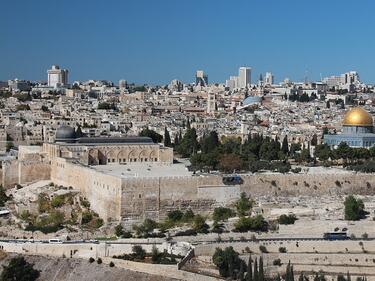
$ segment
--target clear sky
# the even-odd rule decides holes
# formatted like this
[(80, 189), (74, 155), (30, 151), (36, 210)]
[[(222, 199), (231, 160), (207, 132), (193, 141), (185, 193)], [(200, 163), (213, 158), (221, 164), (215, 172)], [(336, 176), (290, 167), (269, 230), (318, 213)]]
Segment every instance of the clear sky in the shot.
[(53, 63), (70, 70), (69, 80), (108, 79), (116, 82), (120, 79), (138, 83), (163, 84), (177, 78), (185, 82), (193, 82), (195, 70), (202, 69), (208, 74), (209, 82), (224, 82), (229, 75), (236, 75), (240, 65), (253, 67), (253, 80), (258, 79), (260, 72), (273, 71), (277, 82), (287, 77), (293, 80), (303, 80), (306, 72), (309, 80), (357, 69), (364, 82), (375, 82), (375, 1), (369, 0), (162, 0), (1, 0), (0, 33), (0, 80), (13, 79), (46, 80), (46, 71)]

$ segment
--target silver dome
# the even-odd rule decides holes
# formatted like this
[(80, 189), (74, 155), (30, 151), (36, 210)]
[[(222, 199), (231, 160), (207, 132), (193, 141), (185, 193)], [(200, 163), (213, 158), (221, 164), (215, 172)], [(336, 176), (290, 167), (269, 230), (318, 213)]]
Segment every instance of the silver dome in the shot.
[(74, 128), (73, 128), (69, 126), (63, 125), (64, 126), (60, 126), (56, 131), (55, 138), (57, 140), (65, 140), (74, 139), (75, 137), (75, 132)]

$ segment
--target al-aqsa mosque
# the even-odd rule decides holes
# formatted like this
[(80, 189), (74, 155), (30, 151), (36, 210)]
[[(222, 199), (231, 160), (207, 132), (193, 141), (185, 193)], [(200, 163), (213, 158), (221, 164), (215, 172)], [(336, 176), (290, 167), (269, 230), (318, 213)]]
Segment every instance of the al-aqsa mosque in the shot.
[(339, 145), (341, 142), (345, 142), (351, 147), (363, 147), (367, 148), (371, 147), (375, 145), (375, 135), (373, 125), (373, 120), (372, 115), (362, 108), (356, 107), (347, 112), (343, 120), (343, 126), (342, 133), (333, 135), (328, 134), (324, 135), (324, 143), (334, 147)]

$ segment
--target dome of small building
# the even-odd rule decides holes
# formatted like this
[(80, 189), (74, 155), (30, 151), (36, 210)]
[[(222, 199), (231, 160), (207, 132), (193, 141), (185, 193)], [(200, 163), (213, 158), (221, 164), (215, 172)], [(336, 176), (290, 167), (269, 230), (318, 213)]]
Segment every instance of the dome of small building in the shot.
[(352, 109), (346, 113), (343, 121), (343, 125), (346, 126), (355, 126), (368, 127), (372, 127), (373, 125), (373, 120), (372, 115), (362, 108), (358, 107)]
[(73, 128), (69, 126), (63, 125), (64, 126), (60, 126), (56, 131), (55, 138), (57, 140), (74, 139), (75, 137), (75, 132), (74, 128)]
[(243, 100), (243, 104), (244, 106), (249, 105), (260, 103), (262, 99), (262, 97), (258, 96), (249, 96)]

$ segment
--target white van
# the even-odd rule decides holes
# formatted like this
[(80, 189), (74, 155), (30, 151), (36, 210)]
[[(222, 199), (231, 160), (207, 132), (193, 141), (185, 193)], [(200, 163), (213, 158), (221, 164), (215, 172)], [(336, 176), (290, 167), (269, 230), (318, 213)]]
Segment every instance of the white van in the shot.
[(54, 239), (49, 239), (49, 243), (55, 243), (55, 244), (59, 243), (63, 243), (63, 241), (62, 240), (57, 238), (52, 238)]

